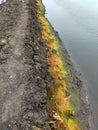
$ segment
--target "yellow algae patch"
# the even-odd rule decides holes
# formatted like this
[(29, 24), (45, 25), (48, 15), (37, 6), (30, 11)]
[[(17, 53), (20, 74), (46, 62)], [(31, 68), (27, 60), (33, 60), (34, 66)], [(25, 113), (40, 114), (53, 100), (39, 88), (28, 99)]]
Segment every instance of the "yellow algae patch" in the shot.
[(77, 124), (77, 122), (75, 120), (71, 119), (69, 119), (68, 122), (68, 129), (66, 130), (81, 130)]
[(44, 15), (44, 8), (41, 2), (41, 0), (36, 0), (38, 9), (37, 16), (41, 24), (41, 33), (42, 37), (46, 43), (49, 48), (49, 52), (47, 56), (47, 60), (49, 64), (49, 70), (53, 78), (54, 83), (52, 89), (53, 87), (52, 92), (50, 100), (50, 102), (55, 109), (55, 112), (54, 110), (50, 111), (55, 113), (52, 115), (53, 121), (55, 118), (55, 120), (57, 127), (55, 130), (81, 130), (80, 126), (78, 124), (74, 118), (75, 114), (76, 113), (70, 100), (72, 97), (72, 95), (68, 93), (67, 92), (67, 83), (66, 79), (67, 75), (69, 72), (68, 68), (66, 68), (64, 67), (62, 59), (61, 54), (59, 50), (61, 48), (60, 44), (60, 40), (57, 37), (52, 28), (50, 24), (47, 20), (43, 15)]

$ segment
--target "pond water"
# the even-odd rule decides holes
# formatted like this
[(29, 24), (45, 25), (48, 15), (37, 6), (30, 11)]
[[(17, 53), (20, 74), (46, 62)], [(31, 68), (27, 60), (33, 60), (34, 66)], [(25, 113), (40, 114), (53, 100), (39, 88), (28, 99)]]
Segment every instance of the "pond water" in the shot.
[(42, 0), (46, 8), (46, 16), (49, 20), (55, 29), (59, 34), (61, 39), (63, 42), (63, 44), (68, 51), (74, 63), (81, 72), (83, 77), (84, 77), (87, 88), (88, 89), (89, 101), (90, 102), (93, 115), (93, 121), (96, 128), (94, 129), (98, 130), (98, 0)]

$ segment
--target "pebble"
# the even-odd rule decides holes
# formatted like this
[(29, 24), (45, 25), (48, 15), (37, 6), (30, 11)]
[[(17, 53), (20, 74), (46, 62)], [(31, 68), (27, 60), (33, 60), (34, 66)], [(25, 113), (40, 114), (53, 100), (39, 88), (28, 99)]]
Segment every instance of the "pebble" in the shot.
[(54, 54), (58, 53), (57, 52), (53, 47), (52, 52)]
[(33, 113), (31, 112), (29, 112), (28, 115), (29, 118), (32, 118), (33, 117)]
[(31, 127), (34, 129), (31, 130), (42, 130), (42, 129), (35, 126)]
[(12, 79), (14, 77), (12, 75), (8, 78)]
[(1, 44), (6, 44), (7, 42), (7, 40), (6, 39), (2, 39), (1, 42)]
[(8, 127), (11, 128), (11, 124), (9, 124)]

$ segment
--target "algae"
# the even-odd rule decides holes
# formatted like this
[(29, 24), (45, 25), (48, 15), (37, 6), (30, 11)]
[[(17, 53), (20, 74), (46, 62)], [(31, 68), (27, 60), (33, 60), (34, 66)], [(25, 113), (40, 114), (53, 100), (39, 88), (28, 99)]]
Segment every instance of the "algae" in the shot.
[(73, 84), (73, 77), (68, 66), (68, 64), (62, 53), (63, 48), (62, 43), (60, 39), (49, 22), (45, 17), (44, 15), (45, 11), (45, 7), (43, 5), (41, 0), (37, 0), (37, 5), (38, 9), (37, 16), (41, 24), (41, 31), (42, 37), (49, 49), (49, 53), (47, 55), (47, 60), (49, 64), (49, 70), (53, 78), (53, 82), (54, 81), (50, 89), (51, 89), (50, 103), (51, 107), (50, 115), (50, 122), (51, 120), (55, 121), (56, 127), (55, 129), (58, 130), (82, 130), (82, 125), (80, 121), (77, 117), (77, 110), (78, 110), (80, 105), (79, 102), (79, 98), (77, 93), (75, 84)]

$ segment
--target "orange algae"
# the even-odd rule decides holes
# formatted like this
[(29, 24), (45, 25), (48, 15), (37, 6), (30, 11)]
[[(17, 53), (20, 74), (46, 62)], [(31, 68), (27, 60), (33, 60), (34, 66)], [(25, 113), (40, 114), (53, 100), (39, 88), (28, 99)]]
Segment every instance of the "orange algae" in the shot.
[[(74, 117), (75, 113), (75, 111), (72, 105), (70, 100), (71, 96), (71, 94), (66, 94), (67, 88), (66, 77), (69, 70), (63, 66), (63, 63), (60, 52), (59, 51), (60, 46), (60, 42), (53, 31), (52, 27), (51, 26), (45, 17), (43, 16), (44, 12), (44, 8), (41, 2), (41, 0), (37, 0), (38, 11), (37, 16), (38, 14), (38, 18), (41, 23), (41, 29), (42, 37), (46, 42), (46, 43), (50, 50), (49, 49), (49, 53), (47, 57), (48, 62), (50, 67), (49, 66), (49, 70), (54, 80), (54, 83), (52, 89), (52, 93), (50, 101), (55, 109), (55, 111), (52, 110), (54, 113), (52, 118), (56, 120), (57, 130), (81, 130), (80, 126), (79, 125), (75, 119)], [(55, 55), (52, 51), (53, 48), (56, 52)]]

